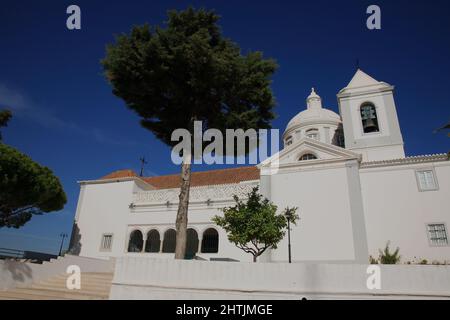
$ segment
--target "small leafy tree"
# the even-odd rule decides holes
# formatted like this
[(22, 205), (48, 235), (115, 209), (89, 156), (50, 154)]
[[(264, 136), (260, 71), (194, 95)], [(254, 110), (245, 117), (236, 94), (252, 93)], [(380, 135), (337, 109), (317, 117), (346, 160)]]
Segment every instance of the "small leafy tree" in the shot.
[(401, 257), (399, 254), (399, 247), (397, 247), (395, 251), (391, 252), (389, 247), (390, 243), (389, 241), (388, 241), (384, 249), (384, 250), (379, 249), (379, 262), (382, 264), (396, 264), (400, 262)]
[[(41, 166), (28, 157), (17, 150), (0, 142), (0, 228), (5, 227), (11, 227), (18, 228), (30, 220), (32, 216), (62, 209), (67, 201), (65, 192), (58, 178), (46, 167)], [(6, 113), (0, 112), (0, 124), (4, 126), (11, 117), (11, 113)]]
[(258, 193), (258, 189), (256, 186), (248, 195), (248, 199), (244, 202), (234, 195), (235, 206), (223, 208), (224, 216), (215, 216), (212, 220), (219, 226), (226, 230), (229, 240), (242, 250), (253, 255), (253, 261), (256, 262), (258, 257), (262, 254), (269, 248), (277, 248), (277, 244), (282, 240), (285, 234), (287, 226), (286, 212), (290, 218), (290, 223), (295, 224), (298, 217), (292, 209), (287, 208), (283, 214), (276, 214), (278, 207)]
[[(195, 121), (202, 121), (204, 131), (212, 127), (225, 134), (226, 129), (255, 129), (270, 128), (270, 122), (274, 117), (272, 110), (275, 104), (271, 88), (271, 77), (277, 66), (273, 60), (263, 58), (262, 52), (249, 52), (242, 54), (239, 46), (224, 36), (218, 24), (219, 16), (212, 11), (189, 9), (182, 11), (169, 11), (166, 27), (143, 25), (134, 27), (130, 33), (120, 35), (114, 44), (108, 46), (106, 56), (102, 61), (106, 76), (113, 89), (113, 93), (125, 101), (126, 105), (140, 116), (142, 126), (152, 132), (156, 137), (169, 146), (177, 144), (170, 137), (175, 129), (188, 129), (192, 136)], [(176, 221), (176, 242), (175, 259), (184, 259), (187, 237), (188, 210), (191, 173), (191, 157), (184, 154), (181, 169), (179, 203)]]

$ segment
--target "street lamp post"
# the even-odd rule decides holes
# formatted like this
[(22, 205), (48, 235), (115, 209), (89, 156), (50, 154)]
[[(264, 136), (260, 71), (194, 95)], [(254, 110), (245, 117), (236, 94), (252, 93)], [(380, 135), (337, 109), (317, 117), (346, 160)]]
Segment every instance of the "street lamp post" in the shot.
[(289, 215), (287, 219), (288, 225), (288, 255), (289, 263), (291, 263), (291, 248), (290, 231), (290, 218)]
[(69, 236), (65, 233), (61, 233), (60, 236), (62, 239), (59, 252), (59, 256), (61, 256), (62, 252), (63, 245), (64, 243), (64, 239)]
[(291, 240), (290, 233), (291, 229), (290, 226), (292, 222), (296, 226), (296, 222), (299, 218), (296, 212), (298, 209), (297, 207), (293, 207), (291, 208), (287, 207), (284, 211), (284, 215), (287, 221), (288, 239), (288, 260), (290, 264), (292, 260), (291, 257)]

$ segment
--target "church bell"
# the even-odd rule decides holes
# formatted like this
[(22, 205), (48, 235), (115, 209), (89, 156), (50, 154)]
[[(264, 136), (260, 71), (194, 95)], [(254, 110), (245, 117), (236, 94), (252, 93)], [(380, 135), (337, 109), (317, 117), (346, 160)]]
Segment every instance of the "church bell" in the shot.
[(378, 128), (376, 124), (371, 117), (364, 122), (364, 127), (363, 125), (364, 132), (373, 132), (378, 131)]

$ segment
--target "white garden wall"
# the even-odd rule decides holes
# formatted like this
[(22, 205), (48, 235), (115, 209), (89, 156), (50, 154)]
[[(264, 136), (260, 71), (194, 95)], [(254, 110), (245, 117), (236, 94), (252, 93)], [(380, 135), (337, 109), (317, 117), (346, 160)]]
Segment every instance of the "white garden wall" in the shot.
[(388, 265), (380, 266), (381, 290), (369, 290), (366, 285), (368, 277), (367, 269), (370, 265), (346, 264), (264, 263), (229, 262), (213, 262), (124, 257), (117, 259), (114, 278), (110, 296), (111, 299), (300, 299), (304, 297), (309, 299), (326, 298), (362, 299), (383, 298), (450, 298), (450, 266)]
[(41, 264), (31, 263), (12, 260), (0, 260), (0, 290), (5, 290), (17, 287), (25, 287), (31, 285), (33, 282), (45, 280), (53, 276), (66, 273), (68, 265), (76, 265), (80, 267), (81, 272), (112, 272), (114, 268), (114, 264), (113, 260), (103, 260), (67, 255)]

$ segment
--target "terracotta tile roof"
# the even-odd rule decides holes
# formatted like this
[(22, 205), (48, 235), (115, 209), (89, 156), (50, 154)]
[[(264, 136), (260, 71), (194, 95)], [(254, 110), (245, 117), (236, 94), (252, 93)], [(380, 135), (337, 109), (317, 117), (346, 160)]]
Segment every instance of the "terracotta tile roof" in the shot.
[(138, 175), (132, 170), (119, 170), (114, 172), (113, 172), (101, 178), (101, 180), (106, 179), (124, 178), (129, 177), (134, 177)]
[[(191, 183), (193, 187), (197, 186), (214, 185), (238, 183), (243, 181), (258, 180), (259, 178), (259, 169), (253, 165), (248, 167), (243, 167), (222, 169), (196, 172), (192, 172)], [(142, 179), (153, 186), (158, 189), (163, 189), (176, 188), (180, 186), (180, 174), (169, 175), (150, 177), (143, 177)], [(131, 170), (122, 170), (111, 173), (101, 179), (104, 179), (120, 178), (138, 176)]]

